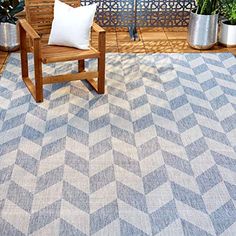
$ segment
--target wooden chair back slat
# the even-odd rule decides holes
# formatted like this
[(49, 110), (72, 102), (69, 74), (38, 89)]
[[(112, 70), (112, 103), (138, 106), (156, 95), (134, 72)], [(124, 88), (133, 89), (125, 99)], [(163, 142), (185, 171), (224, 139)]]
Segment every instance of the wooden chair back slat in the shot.
[[(53, 16), (54, 10), (53, 12), (54, 6), (54, 1), (56, 0), (25, 0), (26, 16), (27, 21), (28, 21), (35, 30), (41, 35), (50, 33), (52, 21), (53, 21)], [(76, 7), (80, 6), (80, 0), (60, 0), (63, 2), (70, 5), (71, 6)]]

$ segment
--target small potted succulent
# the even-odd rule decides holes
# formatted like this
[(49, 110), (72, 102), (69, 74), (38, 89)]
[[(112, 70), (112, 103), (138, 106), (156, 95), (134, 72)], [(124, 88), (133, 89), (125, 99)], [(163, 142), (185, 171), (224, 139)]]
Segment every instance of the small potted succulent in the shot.
[(196, 2), (197, 8), (193, 10), (190, 14), (189, 24), (188, 31), (188, 42), (191, 47), (198, 49), (208, 49), (212, 47), (217, 43), (218, 25), (218, 14), (219, 4), (218, 0), (196, 0)]
[(225, 18), (225, 20), (222, 20), (220, 25), (221, 25), (220, 29), (221, 28), (219, 36), (219, 42), (224, 45), (229, 47), (232, 46), (236, 46), (236, 0), (221, 0), (220, 3), (221, 9), (221, 13)]
[(16, 14), (20, 12), (24, 9), (24, 0), (0, 0), (0, 50), (7, 51), (13, 51), (18, 49), (19, 47), (19, 35), (17, 23), (17, 19)]

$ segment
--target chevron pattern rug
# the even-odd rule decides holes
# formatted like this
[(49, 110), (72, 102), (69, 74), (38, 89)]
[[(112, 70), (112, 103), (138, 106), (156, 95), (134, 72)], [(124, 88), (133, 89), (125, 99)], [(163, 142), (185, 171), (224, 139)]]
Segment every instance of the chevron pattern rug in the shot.
[[(45, 86), (45, 101), (41, 104), (36, 104), (20, 78), (20, 65), (19, 54), (11, 54), (0, 80), (0, 236), (21, 236), (25, 235), (42, 236), (66, 236), (95, 235), (99, 236), (178, 235), (196, 236), (225, 235), (236, 235), (236, 58), (231, 54), (107, 54), (107, 94), (97, 95), (86, 82), (76, 82)], [(76, 70), (76, 63), (45, 65), (44, 70), (46, 74), (61, 73)], [(86, 66), (91, 68), (95, 65), (94, 61), (89, 61)], [(33, 61), (30, 55), (30, 72), (33, 72)]]

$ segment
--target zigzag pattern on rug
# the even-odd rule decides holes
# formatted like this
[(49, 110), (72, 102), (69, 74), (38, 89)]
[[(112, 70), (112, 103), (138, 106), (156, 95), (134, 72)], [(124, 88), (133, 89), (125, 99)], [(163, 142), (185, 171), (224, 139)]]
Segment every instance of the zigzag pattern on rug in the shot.
[[(129, 235), (236, 235), (236, 58), (231, 54), (206, 54), (107, 54), (106, 95), (99, 95), (93, 91), (86, 82), (75, 82), (45, 86), (45, 101), (41, 104), (36, 104), (20, 78), (20, 56), (12, 53), (0, 80), (0, 235), (51, 235), (99, 235), (104, 236)], [(77, 63), (70, 63), (47, 65), (43, 69), (47, 74), (68, 72), (77, 68)], [(87, 65), (90, 69), (96, 64), (90, 60)], [(30, 55), (30, 70), (33, 71), (33, 61)]]

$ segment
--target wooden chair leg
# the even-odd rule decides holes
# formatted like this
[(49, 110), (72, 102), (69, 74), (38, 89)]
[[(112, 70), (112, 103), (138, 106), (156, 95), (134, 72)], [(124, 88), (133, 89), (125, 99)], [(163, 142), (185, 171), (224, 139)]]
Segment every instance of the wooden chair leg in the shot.
[(25, 79), (23, 78), (28, 78), (28, 61), (27, 54), (26, 37), (26, 33), (23, 28), (22, 28), (20, 24), (19, 26), (20, 32), (20, 42), (21, 48), (20, 52), (21, 58), (21, 66), (22, 78)]
[(78, 72), (82, 72), (85, 71), (85, 61), (83, 60), (79, 60), (78, 63)]
[(98, 76), (97, 91), (99, 94), (103, 94), (105, 91), (105, 59), (106, 41), (106, 36), (104, 31), (103, 33), (99, 34), (99, 46), (100, 56), (98, 60)]
[(103, 57), (101, 56), (98, 60), (98, 78), (97, 91), (99, 94), (103, 94), (105, 91), (105, 56)]
[(35, 78), (35, 98), (36, 102), (43, 102), (43, 89), (42, 72), (42, 65), (40, 51), (40, 41), (38, 40), (37, 39), (34, 43), (34, 60)]

